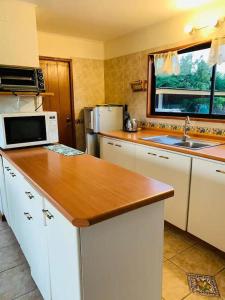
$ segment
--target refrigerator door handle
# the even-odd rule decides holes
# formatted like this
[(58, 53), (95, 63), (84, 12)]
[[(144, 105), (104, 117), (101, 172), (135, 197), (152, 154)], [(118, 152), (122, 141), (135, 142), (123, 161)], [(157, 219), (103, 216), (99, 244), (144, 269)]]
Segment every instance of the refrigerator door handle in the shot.
[(92, 109), (90, 112), (90, 129), (93, 130), (94, 130), (94, 113)]
[(98, 133), (99, 131), (100, 114), (99, 110), (98, 106), (97, 108), (96, 106), (93, 110), (93, 131), (94, 133)]

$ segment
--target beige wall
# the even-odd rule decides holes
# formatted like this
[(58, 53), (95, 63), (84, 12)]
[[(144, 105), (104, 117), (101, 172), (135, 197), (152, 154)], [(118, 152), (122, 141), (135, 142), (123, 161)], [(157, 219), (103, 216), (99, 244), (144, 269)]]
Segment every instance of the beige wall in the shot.
[[(138, 120), (146, 123), (147, 122), (174, 124), (180, 125), (184, 123), (182, 120), (153, 118), (146, 118), (146, 108), (147, 92), (133, 92), (130, 86), (130, 82), (141, 79), (147, 79), (147, 70), (148, 56), (149, 50), (140, 52), (119, 57), (106, 60), (105, 63), (105, 95), (106, 103), (115, 103), (128, 104), (128, 109), (132, 117)], [(201, 126), (211, 128), (218, 128), (225, 129), (225, 123), (210, 123), (206, 122), (192, 121), (192, 126)]]
[(84, 150), (85, 143), (84, 134), (84, 119), (83, 108), (100, 104), (105, 103), (104, 84), (104, 61), (102, 60), (87, 59), (81, 58), (74, 58), (73, 61), (74, 92), (75, 106), (76, 129), (77, 147), (79, 149)]
[(35, 9), (34, 5), (22, 2), (18, 2), (13, 0), (0, 0), (0, 35), (1, 39), (0, 48), (0, 64), (12, 65), (31, 66), (39, 66), (38, 58), (37, 35), (36, 22)]
[(55, 34), (43, 32), (38, 32), (39, 50), (39, 55), (46, 56), (64, 58), (69, 58), (73, 60), (73, 76), (74, 98), (75, 115), (76, 125), (76, 140), (77, 148), (81, 150), (85, 149), (84, 125), (83, 108), (86, 106), (93, 106), (100, 103), (105, 103), (104, 86), (104, 46), (103, 42)]
[[(147, 79), (147, 70), (148, 54), (156, 50), (167, 49), (174, 46), (184, 45), (190, 42), (195, 42), (207, 39), (217, 35), (225, 35), (225, 25), (219, 30), (202, 30), (199, 34), (192, 36), (184, 33), (184, 27), (188, 24), (197, 25), (199, 21), (203, 21), (211, 19), (215, 16), (225, 16), (225, 6), (224, 1), (216, 1), (218, 6), (207, 6), (207, 9), (173, 18), (163, 23), (155, 25), (145, 29), (120, 38), (116, 40), (107, 42), (105, 46), (105, 91), (106, 103), (126, 103), (130, 112), (132, 117), (144, 122), (160, 122), (172, 124), (182, 124), (183, 121), (159, 119), (150, 119), (146, 118), (146, 106), (147, 92), (139, 92), (133, 93), (130, 86), (130, 81)], [(203, 126), (221, 128), (225, 129), (225, 124), (221, 123), (216, 124), (203, 122), (193, 122), (192, 124), (196, 126)]]
[(116, 57), (151, 49), (158, 49), (170, 45), (180, 45), (191, 42), (207, 39), (215, 35), (225, 34), (225, 27), (221, 30), (203, 30), (197, 35), (190, 36), (190, 35), (184, 32), (184, 28), (189, 24), (195, 26), (203, 26), (215, 19), (220, 18), (224, 18), (225, 14), (225, 7), (224, 0), (214, 0), (212, 4), (172, 18), (164, 22), (150, 26), (108, 42), (105, 43), (105, 59)]
[(100, 41), (91, 40), (87, 39), (83, 39), (69, 36), (65, 36), (57, 34), (42, 32), (38, 31), (39, 55), (66, 58), (78, 57), (82, 58), (104, 59), (104, 43)]

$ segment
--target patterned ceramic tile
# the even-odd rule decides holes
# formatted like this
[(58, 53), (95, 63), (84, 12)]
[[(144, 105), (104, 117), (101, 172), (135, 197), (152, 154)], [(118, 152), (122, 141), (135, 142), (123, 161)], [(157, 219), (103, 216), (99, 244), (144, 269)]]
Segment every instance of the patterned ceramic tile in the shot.
[(194, 293), (204, 296), (209, 296), (220, 297), (220, 295), (215, 278), (214, 276), (204, 275), (199, 274), (195, 274), (189, 273), (191, 274), (187, 274), (187, 277), (190, 290)]

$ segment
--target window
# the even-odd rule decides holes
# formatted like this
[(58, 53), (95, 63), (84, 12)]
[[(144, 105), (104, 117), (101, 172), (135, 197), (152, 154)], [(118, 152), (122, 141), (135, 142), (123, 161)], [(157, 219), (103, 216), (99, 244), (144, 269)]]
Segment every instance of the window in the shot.
[(192, 47), (178, 52), (180, 65), (180, 75), (159, 75), (155, 76), (154, 71), (154, 56), (149, 56), (149, 78), (148, 101), (148, 115), (171, 116), (180, 116), (189, 115), (198, 118), (225, 118), (225, 63), (221, 65), (216, 65), (212, 67), (207, 64), (210, 48), (210, 43), (194, 47)]

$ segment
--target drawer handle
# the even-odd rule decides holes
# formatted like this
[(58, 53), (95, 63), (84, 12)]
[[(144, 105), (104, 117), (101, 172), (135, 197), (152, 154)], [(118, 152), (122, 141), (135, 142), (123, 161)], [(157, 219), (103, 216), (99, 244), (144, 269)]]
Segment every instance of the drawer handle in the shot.
[(115, 145), (111, 142), (106, 143), (109, 145)]
[(16, 174), (12, 172), (10, 172), (10, 174), (12, 177), (16, 177)]
[(28, 197), (29, 199), (33, 199), (34, 197), (31, 192), (27, 192), (27, 190), (25, 193)]
[(216, 170), (216, 172), (223, 174), (225, 174), (225, 171), (221, 170)]
[(165, 156), (158, 156), (161, 158), (165, 159), (169, 159), (169, 157)]
[(157, 154), (149, 152), (146, 154), (153, 156), (157, 156)]
[(12, 170), (10, 168), (6, 166), (5, 169), (8, 171)]
[(45, 216), (49, 219), (55, 218), (54, 217), (48, 210), (44, 209), (42, 210)]
[(115, 146), (120, 147), (122, 147), (122, 145), (116, 144), (115, 145)]
[(29, 221), (30, 219), (31, 221), (32, 217), (29, 213), (25, 212), (24, 213), (24, 214)]

